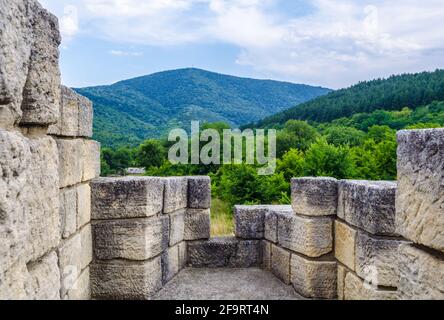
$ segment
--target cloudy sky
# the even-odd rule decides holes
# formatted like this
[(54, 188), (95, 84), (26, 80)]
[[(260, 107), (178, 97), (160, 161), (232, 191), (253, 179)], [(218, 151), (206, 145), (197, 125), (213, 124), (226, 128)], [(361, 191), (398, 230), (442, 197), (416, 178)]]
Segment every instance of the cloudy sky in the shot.
[(444, 68), (444, 0), (158, 0), (40, 0), (43, 5), (59, 17), (63, 40), (61, 51), (63, 80), (65, 84), (76, 87), (112, 83), (120, 80), (164, 70), (188, 67), (196, 67), (233, 75), (281, 80), (336, 88), (345, 87), (357, 82), (395, 74)]

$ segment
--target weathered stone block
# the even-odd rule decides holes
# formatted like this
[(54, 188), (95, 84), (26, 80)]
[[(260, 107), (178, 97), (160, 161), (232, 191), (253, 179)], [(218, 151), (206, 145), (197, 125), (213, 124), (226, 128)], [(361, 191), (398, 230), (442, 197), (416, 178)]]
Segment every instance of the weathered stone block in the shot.
[(74, 188), (67, 188), (60, 191), (60, 211), (61, 227), (62, 237), (65, 239), (75, 233), (77, 229), (77, 190)]
[(310, 177), (306, 178), (295, 178), (291, 180), (292, 200), (292, 206), (294, 211), (298, 214), (310, 216), (325, 216), (336, 215), (337, 203), (337, 197), (338, 183), (336, 179), (332, 178), (315, 178)]
[(333, 299), (337, 297), (337, 263), (334, 261), (316, 261), (305, 258), (294, 253), (291, 257), (291, 282), (296, 291), (305, 297), (319, 299)]
[(278, 219), (279, 215), (283, 215), (287, 214), (290, 215), (294, 215), (294, 212), (291, 206), (287, 206), (267, 206), (267, 213), (265, 214), (265, 218), (264, 235), (265, 239), (274, 243), (278, 243)]
[(396, 219), (397, 231), (406, 238), (415, 242), (444, 252), (444, 154), (444, 129), (431, 129), (429, 130), (421, 130), (399, 131), (398, 136), (398, 188), (396, 204)]
[(179, 247), (179, 268), (182, 269), (186, 266), (187, 260), (187, 243), (185, 240), (178, 245)]
[(77, 187), (77, 220), (76, 224), (78, 229), (89, 223), (91, 219), (91, 189), (88, 184), (84, 184)]
[(193, 240), (210, 239), (210, 209), (187, 209), (186, 213), (184, 217), (184, 240), (190, 241)]
[(271, 249), (272, 243), (266, 240), (262, 240), (261, 243), (262, 264), (262, 268), (266, 270), (271, 270), (271, 261), (272, 263)]
[(211, 206), (211, 181), (209, 177), (200, 176), (196, 177), (188, 177), (188, 207), (196, 209), (209, 209)]
[(23, 91), (27, 78), (29, 66), (29, 59), (31, 54), (32, 40), (32, 32), (27, 2), (21, 1), (12, 1), (2, 0), (0, 6), (2, 9), (0, 12), (0, 30), (2, 30), (2, 35), (0, 38), (0, 127), (4, 128), (11, 127), (19, 120), (22, 115), (21, 107), (23, 98)]
[(398, 293), (395, 291), (380, 289), (370, 284), (366, 283), (361, 279), (351, 272), (347, 272), (344, 283), (344, 300), (398, 300)]
[(30, 229), (29, 239), (27, 243), (28, 251), (27, 261), (34, 261), (41, 257), (59, 244), (60, 238), (60, 212), (58, 180), (57, 170), (58, 166), (57, 146), (54, 140), (49, 137), (42, 137), (29, 140), (29, 145), (31, 156), (26, 181), (20, 192), (25, 196), (24, 201), (15, 205), (23, 206), (21, 214), (25, 216), (28, 221)]
[(82, 271), (84, 269), (92, 262), (93, 258), (93, 249), (92, 232), (92, 228), (90, 224), (87, 224), (80, 232), (81, 243), (80, 262), (81, 267)]
[(33, 1), (28, 4), (30, 24), (32, 27), (32, 47), (28, 65), (28, 72), (23, 94), (22, 108), (23, 114), (21, 121), (22, 124), (35, 124), (39, 125), (52, 124), (57, 121), (59, 116), (58, 111), (60, 100), (60, 86), (59, 53), (58, 47), (61, 42), (61, 37), (58, 28), (58, 21), (56, 17), (41, 7), (37, 1)]
[(347, 272), (346, 268), (343, 266), (339, 264), (338, 263), (337, 274), (337, 290), (338, 300), (344, 300), (344, 293), (345, 279)]
[(214, 238), (207, 241), (197, 241), (188, 243), (188, 262), (190, 266), (199, 268), (202, 267), (216, 268), (220, 267), (239, 268), (257, 267), (260, 266), (260, 241), (256, 240), (238, 240), (234, 238)]
[(185, 210), (180, 210), (180, 211), (169, 215), (170, 223), (170, 233), (169, 244), (170, 246), (174, 246), (184, 240), (184, 220)]
[(173, 177), (169, 178), (165, 178), (164, 208), (163, 209), (164, 213), (171, 213), (176, 211), (182, 209), (186, 208), (188, 203), (187, 197), (188, 189), (188, 179), (185, 177)]
[(277, 246), (273, 244), (271, 248), (272, 252), (271, 253), (271, 260), (272, 258), (271, 266), (272, 272), (281, 280), (287, 284), (291, 284), (290, 271), (290, 267), (291, 253), (288, 251)]
[(354, 271), (355, 269), (355, 249), (356, 243), (357, 231), (352, 228), (346, 224), (339, 221), (335, 221), (335, 256), (338, 261), (342, 263), (350, 269)]
[(179, 271), (180, 270), (179, 253), (179, 245), (176, 246), (172, 247), (171, 247), (162, 254), (162, 280), (163, 284), (165, 284), (171, 280)]
[(367, 181), (341, 180), (339, 184), (338, 216), (352, 225), (363, 229), (370, 233), (378, 235), (396, 235), (395, 224), (395, 197), (397, 185), (396, 182), (380, 181)]
[(56, 139), (58, 148), (59, 156), (59, 168), (60, 188), (62, 188), (80, 183), (82, 181), (83, 167), (83, 161), (81, 160), (83, 152), (83, 141), (79, 139), (63, 139), (59, 138)]
[(25, 263), (37, 260), (57, 245), (60, 239), (60, 225), (58, 177), (57, 172), (57, 147), (53, 139), (46, 137), (40, 137), (29, 139), (16, 132), (8, 132), (0, 129), (0, 190), (0, 240), (2, 244), (0, 248), (0, 273), (4, 272), (22, 257)]
[(95, 258), (102, 260), (118, 259), (141, 260), (145, 260), (158, 255), (168, 248), (169, 236), (169, 220), (167, 216), (164, 217), (154, 217), (147, 219), (112, 220), (96, 222), (93, 226), (94, 248)]
[(357, 237), (356, 248), (356, 272), (358, 276), (364, 279), (372, 279), (372, 283), (373, 283), (379, 286), (394, 287), (398, 287), (399, 277), (399, 246), (406, 242), (392, 239), (375, 238), (365, 234), (364, 232), (359, 232)]
[(409, 244), (404, 244), (400, 246), (400, 260), (399, 264), (400, 276), (399, 285), (398, 289), (400, 294), (400, 299), (407, 300), (444, 300), (444, 257), (440, 254), (438, 255), (431, 252), (427, 252)]
[(234, 206), (235, 233), (236, 237), (246, 239), (263, 239), (264, 237), (265, 215), (268, 211), (267, 206)]
[(90, 140), (83, 140), (83, 151), (81, 156), (82, 166), (83, 171), (82, 174), (82, 181), (85, 182), (99, 177), (101, 168), (100, 167), (100, 143), (96, 141)]
[(84, 270), (76, 281), (71, 289), (69, 289), (66, 298), (69, 300), (90, 300), (91, 298), (90, 274), (90, 269), (89, 267)]
[(95, 299), (135, 300), (141, 300), (148, 299), (162, 287), (162, 277), (161, 256), (154, 258), (155, 259), (140, 262), (120, 261), (104, 262), (96, 262), (91, 265), (91, 285), (92, 297)]
[(117, 219), (126, 218), (149, 217), (157, 214), (162, 211), (163, 203), (164, 182), (161, 178), (139, 177), (127, 177), (123, 178), (100, 178), (95, 180), (91, 183), (92, 193), (92, 213), (93, 219)]
[[(61, 281), (57, 255), (55, 252), (51, 252), (37, 262), (32, 263), (27, 266), (27, 272), (25, 285), (26, 295), (26, 299), (33, 300), (60, 300), (60, 289)], [(14, 298), (14, 296), (10, 296), (9, 299)]]
[(279, 215), (278, 226), (278, 239), (279, 245), (285, 248), (305, 255), (309, 257), (319, 257), (333, 251), (333, 226), (332, 219), (327, 217), (308, 217), (298, 216), (291, 214), (283, 214)]
[(60, 136), (74, 137), (78, 136), (79, 122), (79, 107), (77, 94), (71, 89), (61, 85), (61, 98), (59, 110), (59, 119), (57, 123), (49, 127), (48, 133)]
[(82, 266), (82, 241), (80, 233), (77, 233), (71, 238), (67, 240), (62, 244), (58, 250), (59, 264), (60, 268), (61, 280), (61, 296), (64, 297), (70, 289), (74, 286), (76, 281), (81, 274)]
[(78, 126), (78, 135), (82, 137), (92, 137), (93, 133), (93, 105), (91, 101), (85, 97), (78, 95), (79, 110), (79, 114), (78, 119), (79, 119)]

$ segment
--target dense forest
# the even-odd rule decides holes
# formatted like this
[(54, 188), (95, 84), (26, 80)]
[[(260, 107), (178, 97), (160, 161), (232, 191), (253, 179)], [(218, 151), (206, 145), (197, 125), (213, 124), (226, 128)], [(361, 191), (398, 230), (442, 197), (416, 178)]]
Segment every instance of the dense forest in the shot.
[(357, 113), (369, 113), (378, 109), (387, 110), (398, 110), (403, 107), (407, 106), (413, 109), (430, 103), (434, 101), (444, 101), (444, 70), (438, 70), (434, 72), (426, 72), (415, 74), (409, 74), (393, 76), (387, 79), (379, 79), (366, 82), (362, 82), (349, 88), (335, 91), (266, 118), (253, 125), (246, 125), (246, 127), (272, 127), (276, 125), (282, 125), (291, 119), (304, 120), (318, 122), (327, 122), (344, 117), (349, 117)]
[(95, 113), (94, 122), (94, 138), (107, 147), (115, 147), (127, 145), (136, 146), (148, 138), (156, 138), (165, 135), (170, 129), (179, 127), (189, 129), (190, 121), (198, 119), (202, 121), (213, 122), (221, 121), (233, 126), (237, 126), (258, 120), (294, 105), (302, 103), (331, 91), (325, 88), (267, 80), (260, 80), (236, 77), (191, 68), (163, 72), (119, 82), (114, 85), (83, 88), (75, 90), (93, 101)]

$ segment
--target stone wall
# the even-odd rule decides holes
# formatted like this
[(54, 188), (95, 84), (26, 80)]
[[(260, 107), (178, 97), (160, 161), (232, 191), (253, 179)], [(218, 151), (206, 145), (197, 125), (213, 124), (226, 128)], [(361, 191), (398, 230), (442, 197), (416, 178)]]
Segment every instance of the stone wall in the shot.
[(235, 207), (236, 236), (241, 239), (253, 239), (261, 241), (261, 257), (263, 267), (271, 271), (286, 284), (292, 285), (299, 294), (311, 298), (354, 300), (444, 299), (444, 129), (402, 131), (398, 133), (398, 182), (376, 181), (337, 180), (330, 178), (300, 178), (292, 180), (292, 206), (239, 206)]
[(61, 86), (58, 62), (60, 38), (57, 19), (33, 0), (1, 1), (0, 7), (0, 243), (0, 299), (88, 299), (90, 295), (89, 288), (89, 269), (92, 253), (90, 217), (91, 213), (89, 181), (99, 176), (99, 145), (90, 139), (92, 132), (92, 105), (88, 100)]
[[(148, 299), (174, 277), (187, 263), (187, 245), (193, 248), (198, 241), (210, 238), (210, 210), (211, 198), (210, 179), (206, 177), (176, 177), (166, 178), (144, 177), (129, 177), (125, 178), (97, 178), (92, 184), (92, 213), (93, 223), (94, 261), (91, 268), (92, 297), (98, 299)], [(205, 260), (211, 258), (205, 255)]]

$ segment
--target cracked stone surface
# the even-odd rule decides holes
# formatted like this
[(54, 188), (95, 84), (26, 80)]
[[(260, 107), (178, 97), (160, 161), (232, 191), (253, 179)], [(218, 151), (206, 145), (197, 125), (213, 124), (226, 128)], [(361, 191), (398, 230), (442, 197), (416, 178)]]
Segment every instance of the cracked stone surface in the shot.
[(257, 268), (242, 268), (238, 269), (220, 268), (205, 268), (201, 269), (193, 268), (187, 268), (182, 271), (152, 298), (155, 300), (303, 300), (304, 298), (298, 295), (291, 286), (286, 285), (277, 279), (274, 275), (267, 271)]

